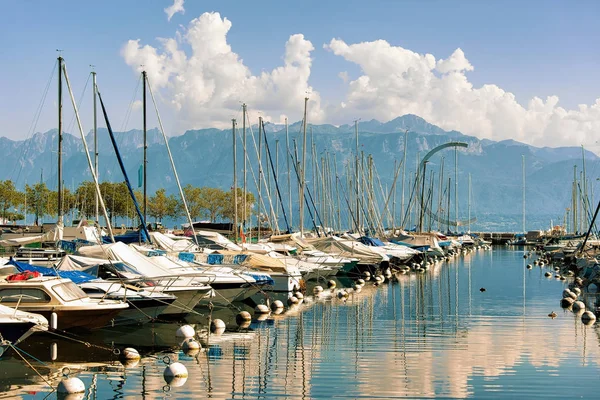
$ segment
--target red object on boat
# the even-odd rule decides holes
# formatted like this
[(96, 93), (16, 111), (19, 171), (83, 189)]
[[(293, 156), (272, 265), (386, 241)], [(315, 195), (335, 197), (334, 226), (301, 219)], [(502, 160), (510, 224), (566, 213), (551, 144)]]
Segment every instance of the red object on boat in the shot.
[(42, 276), (39, 272), (26, 270), (20, 273), (14, 274), (7, 277), (6, 280), (10, 282), (11, 281), (23, 281)]

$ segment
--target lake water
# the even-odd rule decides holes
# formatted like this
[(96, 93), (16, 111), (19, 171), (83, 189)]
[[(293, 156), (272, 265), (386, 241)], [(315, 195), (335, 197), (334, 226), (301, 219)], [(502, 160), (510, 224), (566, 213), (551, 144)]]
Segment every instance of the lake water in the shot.
[[(237, 398), (401, 398), (412, 397), (477, 398), (598, 398), (597, 380), (600, 375), (600, 341), (596, 325), (584, 326), (575, 314), (561, 309), (559, 303), (566, 282), (544, 277), (545, 268), (526, 269), (522, 251), (496, 247), (461, 256), (437, 265), (424, 274), (400, 276), (399, 281), (376, 287), (369, 283), (360, 293), (352, 295), (345, 302), (334, 297), (308, 302), (296, 310), (253, 323), (248, 329), (202, 338), (203, 351), (189, 356), (177, 349), (176, 324), (156, 324), (97, 332), (88, 337), (77, 337), (78, 342), (57, 337), (33, 337), (22, 344), (23, 356), (39, 371), (39, 376), (14, 352), (7, 353), (0, 361), (0, 397), (56, 398), (44, 380), (56, 385), (65, 366), (86, 384), (86, 393), (77, 398)], [(183, 362), (190, 375), (185, 382), (164, 383), (163, 374), (166, 360)], [(131, 346), (141, 351), (142, 360), (125, 366), (108, 349), (113, 345), (120, 348)], [(213, 318), (222, 318), (233, 328), (235, 311), (214, 311)], [(56, 342), (56, 361), (51, 361), (50, 340)], [(547, 317), (552, 310), (559, 315), (554, 319)]]

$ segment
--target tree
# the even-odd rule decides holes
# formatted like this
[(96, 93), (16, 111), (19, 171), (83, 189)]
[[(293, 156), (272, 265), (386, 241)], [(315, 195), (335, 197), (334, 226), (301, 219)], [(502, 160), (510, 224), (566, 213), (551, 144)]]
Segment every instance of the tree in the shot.
[[(234, 204), (234, 190), (225, 193), (225, 205), (223, 213), (222, 212), (223, 217), (233, 222), (235, 213)], [(241, 223), (244, 215), (243, 205), (244, 207), (244, 193), (242, 188), (237, 188), (238, 217), (238, 221)], [(252, 214), (252, 210), (255, 199), (253, 194), (247, 191), (246, 196), (246, 204), (247, 208), (245, 214), (249, 220)]]
[(226, 194), (223, 190), (218, 188), (202, 187), (200, 190), (200, 201), (202, 205), (203, 214), (208, 217), (209, 217), (211, 222), (215, 222), (217, 218), (223, 215), (223, 212), (226, 206), (227, 198)]
[(19, 205), (19, 201), (20, 193), (16, 189), (13, 182), (10, 180), (6, 180), (4, 181), (0, 181), (0, 206), (2, 213), (3, 219), (7, 220), (7, 212), (9, 208), (15, 206), (15, 207)]
[(155, 195), (149, 198), (148, 207), (149, 215), (157, 221), (162, 222), (163, 217), (169, 217), (176, 218), (178, 213), (178, 202), (173, 194), (167, 196), (165, 189), (161, 188), (156, 191)]
[[(204, 211), (203, 208), (202, 196), (201, 189), (197, 187), (192, 186), (191, 184), (187, 184), (183, 189), (184, 194), (190, 216), (192, 220), (196, 220), (202, 216)], [(181, 200), (178, 205), (183, 215), (185, 213), (185, 209)]]
[[(27, 199), (28, 209), (32, 209), (35, 217), (35, 225), (39, 225), (40, 219), (47, 215), (55, 215), (56, 207), (52, 210), (50, 210), (50, 200), (51, 194), (55, 193), (48, 189), (45, 183), (41, 182), (30, 186), (26, 184), (25, 190)], [(55, 205), (56, 201), (51, 204)]]
[(94, 182), (90, 181), (85, 181), (80, 184), (75, 193), (76, 200), (78, 205), (78, 209), (83, 216), (87, 218), (95, 214), (95, 187)]

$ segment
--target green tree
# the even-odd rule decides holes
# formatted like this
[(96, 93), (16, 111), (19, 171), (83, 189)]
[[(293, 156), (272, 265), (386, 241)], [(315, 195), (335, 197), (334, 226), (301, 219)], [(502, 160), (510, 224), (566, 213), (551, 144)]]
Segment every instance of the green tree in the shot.
[(86, 218), (95, 215), (95, 187), (94, 182), (90, 181), (83, 181), (78, 187), (75, 193), (77, 205), (77, 207), (81, 214)]
[(226, 207), (227, 198), (227, 194), (223, 190), (218, 188), (202, 187), (200, 190), (200, 200), (202, 207), (203, 215), (209, 218), (211, 222), (215, 222), (217, 218), (222, 216), (224, 211)]
[(149, 215), (157, 221), (162, 222), (163, 217), (170, 217), (175, 218), (178, 214), (178, 202), (173, 194), (167, 196), (165, 189), (161, 188), (156, 191), (155, 195), (150, 197), (148, 203), (148, 211)]
[[(235, 212), (234, 205), (234, 191), (232, 190), (225, 193), (225, 201), (224, 199), (225, 206), (222, 214), (224, 218), (233, 221)], [(244, 216), (244, 212), (243, 208), (244, 204), (244, 193), (242, 188), (237, 188), (237, 195), (238, 221), (242, 222)], [(254, 195), (248, 191), (246, 194), (246, 204), (247, 208), (245, 214), (249, 220), (252, 214), (252, 210), (255, 199)]]
[(53, 201), (54, 209), (50, 211), (50, 202), (53, 192), (48, 189), (45, 183), (41, 182), (33, 185), (26, 185), (25, 190), (27, 199), (28, 209), (32, 210), (35, 217), (34, 225), (39, 225), (40, 219), (47, 215), (55, 215), (56, 211), (56, 201)]
[(0, 206), (2, 213), (2, 217), (7, 220), (7, 212), (10, 207), (17, 207), (19, 204), (19, 193), (16, 189), (13, 182), (10, 180), (6, 180), (4, 181), (0, 181)]
[[(192, 186), (191, 184), (187, 184), (183, 189), (184, 194), (188, 208), (189, 213), (192, 220), (196, 220), (202, 216), (203, 216), (204, 210), (202, 195), (200, 188)], [(183, 215), (185, 213), (185, 209), (183, 206), (183, 202), (179, 202), (178, 205)]]

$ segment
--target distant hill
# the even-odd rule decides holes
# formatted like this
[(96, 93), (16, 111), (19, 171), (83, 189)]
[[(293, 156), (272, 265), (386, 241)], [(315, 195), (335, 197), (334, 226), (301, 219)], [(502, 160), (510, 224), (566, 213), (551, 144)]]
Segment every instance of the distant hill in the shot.
[[(574, 164), (582, 171), (581, 147), (538, 148), (511, 140), (500, 141), (482, 140), (454, 131), (447, 132), (415, 115), (406, 115), (384, 123), (374, 120), (359, 122), (360, 153), (372, 156), (379, 179), (372, 183), (378, 196), (392, 185), (395, 164), (402, 160), (405, 130), (408, 130), (406, 177), (407, 182), (413, 177), (417, 160), (438, 145), (457, 140), (468, 143), (469, 147), (459, 151), (458, 164), (459, 218), (466, 219), (468, 210), (468, 176), (471, 175), (471, 215), (479, 218), (473, 229), (520, 230), (522, 206), (522, 156), (525, 155), (526, 169), (527, 229), (548, 228), (551, 219), (558, 224), (570, 205)], [(181, 135), (168, 138), (182, 184), (230, 188), (232, 184), (232, 130), (202, 129), (188, 131)], [(37, 133), (27, 140), (17, 142), (1, 136), (0, 143), (3, 150), (3, 161), (0, 165), (0, 179), (12, 179), (20, 187), (40, 180), (43, 172), (43, 180), (52, 188), (56, 187), (56, 164), (57, 130)], [(308, 163), (306, 176), (310, 186), (314, 185), (311, 158), (313, 140), (320, 169), (323, 162), (320, 158), (329, 156), (330, 171), (337, 171), (341, 182), (346, 183), (347, 166), (355, 163), (355, 134), (353, 125), (311, 125), (308, 130)], [(175, 182), (161, 134), (156, 128), (148, 131), (148, 165), (149, 193), (163, 186), (169, 192), (176, 192)], [(66, 133), (63, 140), (64, 182), (69, 188), (91, 178), (80, 138)], [(133, 184), (137, 186), (137, 171), (142, 162), (142, 130), (115, 133)], [(99, 129), (99, 160), (101, 180), (120, 181), (122, 177), (106, 129)], [(281, 190), (287, 197), (287, 175), (285, 126), (267, 123), (266, 128), (270, 148), (275, 162), (276, 140), (279, 148), (279, 178)], [(433, 176), (435, 207), (437, 208), (440, 167), (444, 156), (444, 189), (450, 176), (454, 191), (454, 151), (446, 150), (430, 160), (427, 168), (429, 180)], [(302, 123), (296, 122), (289, 126), (290, 153), (294, 154), (294, 143), (302, 155)], [(598, 171), (599, 158), (587, 150), (585, 154), (588, 171)], [(257, 166), (254, 143), (248, 135), (249, 164)], [(241, 174), (243, 162), (241, 139), (238, 154), (238, 182), (242, 182)], [(294, 199), (297, 195), (297, 183), (291, 170)], [(254, 177), (248, 172), (249, 187), (254, 191)], [(92, 135), (87, 134), (88, 145), (93, 146)], [(263, 170), (269, 171), (263, 154)], [(400, 192), (396, 197), (396, 206), (400, 206)], [(297, 210), (293, 210), (294, 220), (297, 221)], [(406, 203), (410, 195), (407, 183)], [(258, 131), (255, 125), (252, 130), (256, 136)], [(345, 221), (351, 217), (345, 212)]]

